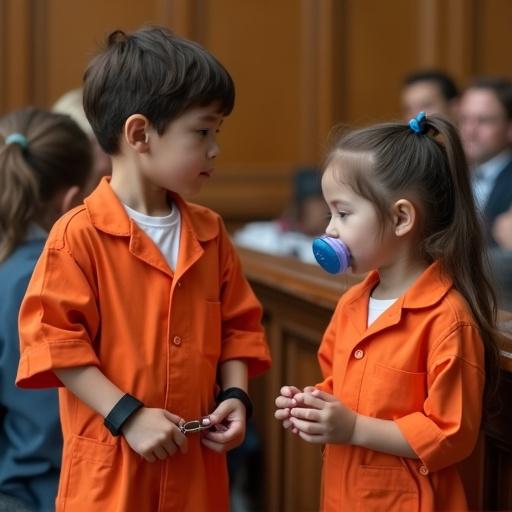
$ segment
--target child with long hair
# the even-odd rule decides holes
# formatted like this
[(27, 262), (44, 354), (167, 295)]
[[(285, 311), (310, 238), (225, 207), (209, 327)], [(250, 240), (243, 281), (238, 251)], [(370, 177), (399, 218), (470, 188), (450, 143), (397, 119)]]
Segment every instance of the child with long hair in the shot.
[(493, 291), (484, 269), (483, 237), (475, 208), (461, 142), (453, 126), (442, 118), (420, 114), (408, 124), (383, 124), (351, 132), (340, 139), (329, 154), (322, 180), (323, 194), (331, 213), (325, 241), (342, 255), (344, 250), (355, 273), (371, 273), (341, 297), (322, 341), (318, 356), (325, 381), (302, 391), (293, 386), (284, 386), (276, 400), (276, 418), (307, 442), (325, 444), (323, 473), (322, 506), (323, 511), (346, 510), (413, 511), (466, 510), (466, 499), (456, 464), (471, 454), (479, 435), (483, 400), (492, 395), (496, 382), (498, 356), (495, 325), (496, 309)]
[(5, 500), (11, 508), (13, 499), (17, 499), (34, 511), (53, 511), (59, 476), (62, 445), (57, 393), (52, 390), (25, 391), (14, 386), (19, 358), (18, 311), (35, 264), (42, 251), (48, 232), (57, 218), (81, 200), (81, 190), (88, 179), (92, 163), (92, 153), (89, 140), (76, 123), (67, 116), (33, 108), (28, 108), (5, 115), (0, 121), (0, 510)]

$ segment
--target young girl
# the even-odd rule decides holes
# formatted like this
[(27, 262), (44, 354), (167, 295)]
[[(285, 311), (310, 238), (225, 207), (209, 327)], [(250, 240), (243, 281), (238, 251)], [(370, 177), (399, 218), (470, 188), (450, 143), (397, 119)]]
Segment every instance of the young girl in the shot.
[(59, 421), (57, 394), (53, 391), (26, 391), (17, 389), (14, 385), (19, 358), (18, 311), (35, 264), (42, 250), (48, 231), (58, 216), (77, 203), (80, 190), (88, 178), (92, 162), (91, 148), (88, 139), (75, 122), (65, 116), (31, 108), (9, 114), (0, 120), (0, 506), (12, 507), (13, 499), (18, 499), (32, 510), (41, 511), (53, 510), (59, 475), (62, 441)]
[(276, 400), (276, 418), (307, 442), (325, 444), (321, 510), (402, 511), (467, 510), (467, 503), (455, 464), (471, 454), (479, 433), (485, 382), (488, 396), (494, 388), (497, 363), (494, 295), (484, 271), (482, 234), (475, 209), (460, 141), (453, 126), (442, 118), (418, 116), (407, 125), (382, 124), (345, 135), (330, 153), (322, 180), (323, 193), (332, 215), (325, 233), (349, 248), (351, 269), (360, 274), (376, 269), (341, 298), (319, 348), (319, 361), (325, 380), (315, 387), (306, 387), (303, 392), (292, 386), (285, 386)]

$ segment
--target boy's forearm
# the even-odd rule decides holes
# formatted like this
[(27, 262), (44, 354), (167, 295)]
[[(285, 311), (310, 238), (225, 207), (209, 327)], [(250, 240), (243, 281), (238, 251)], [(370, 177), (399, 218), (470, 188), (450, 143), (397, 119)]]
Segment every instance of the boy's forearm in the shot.
[(83, 366), (74, 368), (56, 369), (55, 373), (64, 385), (81, 400), (103, 417), (108, 414), (125, 393), (116, 386), (95, 366)]
[(417, 459), (418, 457), (412, 449), (395, 422), (391, 420), (386, 420), (365, 416), (358, 414), (357, 417), (351, 441), (351, 444), (401, 457)]
[(221, 364), (221, 381), (222, 389), (226, 389), (232, 387), (237, 387), (242, 389), (247, 392), (248, 388), (248, 374), (247, 365), (244, 361), (238, 360), (229, 360)]

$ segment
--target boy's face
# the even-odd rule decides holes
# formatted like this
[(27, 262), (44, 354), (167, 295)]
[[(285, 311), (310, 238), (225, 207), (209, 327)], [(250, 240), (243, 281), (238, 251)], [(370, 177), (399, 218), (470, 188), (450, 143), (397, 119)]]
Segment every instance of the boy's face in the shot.
[(217, 135), (223, 120), (223, 115), (218, 112), (218, 105), (214, 103), (204, 107), (193, 107), (171, 122), (164, 133), (160, 136), (153, 127), (148, 130), (150, 144), (149, 159), (144, 173), (155, 184), (163, 188), (182, 194), (192, 194), (198, 192), (202, 186), (210, 177), (214, 169), (214, 160), (220, 151), (217, 142)]

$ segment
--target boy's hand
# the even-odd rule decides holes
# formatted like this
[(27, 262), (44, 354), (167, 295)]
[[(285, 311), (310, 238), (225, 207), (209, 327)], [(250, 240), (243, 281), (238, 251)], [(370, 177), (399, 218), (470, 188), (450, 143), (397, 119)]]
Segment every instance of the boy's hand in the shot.
[(301, 392), (297, 387), (291, 386), (283, 386), (280, 390), (280, 395), (275, 399), (276, 410), (274, 414), (275, 418), (281, 421), (284, 428), (288, 428), (291, 426), (290, 417), (290, 411), (293, 407), (297, 407), (298, 405), (294, 398), (297, 394)]
[(143, 407), (133, 414), (122, 427), (122, 431), (125, 438), (131, 448), (149, 462), (153, 462), (158, 459), (163, 460), (172, 455), (179, 449), (182, 453), (186, 453), (187, 449), (187, 438), (179, 429), (178, 425), (183, 419), (163, 409), (151, 408)]
[(346, 444), (351, 441), (355, 426), (357, 414), (342, 403), (332, 395), (314, 388), (305, 388), (305, 392), (294, 395), (297, 406), (292, 408), (290, 412), (290, 421), (292, 425), (292, 431), (308, 442), (322, 444), (331, 443)]
[(202, 436), (202, 443), (209, 448), (217, 452), (222, 452), (230, 450), (242, 444), (245, 437), (246, 421), (246, 412), (244, 404), (238, 399), (233, 398), (221, 402), (213, 412), (209, 415), (213, 426), (217, 430), (208, 432)]

